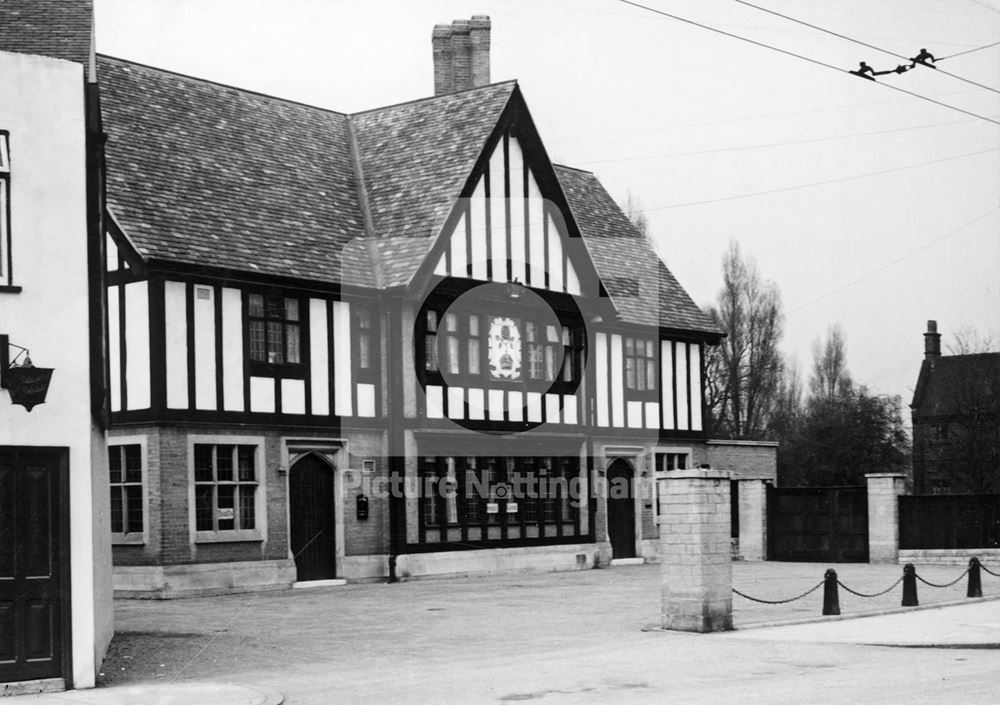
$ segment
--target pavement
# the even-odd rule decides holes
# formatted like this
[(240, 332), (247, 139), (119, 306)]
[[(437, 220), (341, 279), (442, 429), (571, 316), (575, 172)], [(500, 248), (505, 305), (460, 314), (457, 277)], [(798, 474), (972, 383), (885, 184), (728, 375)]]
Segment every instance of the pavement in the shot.
[[(96, 705), (253, 705), (351, 703), (577, 703), (801, 703), (805, 687), (813, 705), (844, 702), (996, 704), (1000, 699), (994, 650), (1000, 648), (1000, 579), (983, 573), (983, 599), (966, 599), (962, 566), (917, 566), (918, 576), (940, 585), (961, 578), (947, 589), (918, 584), (920, 608), (900, 608), (901, 585), (876, 598), (861, 598), (840, 590), (841, 617), (822, 618), (822, 588), (788, 604), (768, 605), (733, 596), (735, 631), (707, 635), (642, 630), (659, 619), (659, 567), (631, 566), (566, 573), (500, 575), (361, 585), (165, 601), (116, 600), (116, 634), (100, 677), (102, 686), (93, 690), (7, 698), (2, 705), (89, 703)], [(769, 601), (791, 598), (817, 586), (828, 566), (835, 568), (842, 583), (859, 593), (878, 593), (893, 585), (903, 570), (894, 565), (739, 562), (733, 565), (733, 587), (748, 595)]]

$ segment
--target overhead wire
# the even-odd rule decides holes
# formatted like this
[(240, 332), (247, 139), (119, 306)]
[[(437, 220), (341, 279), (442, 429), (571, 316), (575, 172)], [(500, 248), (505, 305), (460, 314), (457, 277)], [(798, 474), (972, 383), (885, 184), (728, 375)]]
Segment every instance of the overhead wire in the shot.
[(872, 276), (888, 269), (916, 254), (928, 248), (965, 230), (1000, 210), (999, 205), (941, 236), (914, 249), (909, 251), (896, 259), (868, 272), (853, 280), (789, 311), (786, 315), (792, 315), (841, 292), (859, 283)]
[[(744, 0), (732, 0), (737, 3), (784, 19), (865, 47), (912, 62), (913, 59), (889, 50), (813, 24)], [(936, 66), (932, 66), (921, 62), (913, 62), (917, 65), (937, 71), (941, 74), (990, 91), (1000, 94), (1000, 90), (995, 88), (946, 71)]]
[(952, 121), (895, 128), (873, 131), (812, 138), (718, 148), (714, 149), (684, 152), (594, 160), (574, 160), (574, 164), (585, 165), (650, 160), (711, 154), (805, 144), (816, 143), (909, 131), (962, 124), (971, 124), (977, 122), (972, 119)]
[(948, 59), (967, 54), (994, 47), (1000, 45), (1000, 41), (989, 44), (971, 49), (946, 56), (940, 58), (938, 61), (942, 61)]
[[(757, 46), (840, 72), (850, 74), (848, 70), (787, 50), (732, 33), (692, 20), (629, 0), (619, 0), (619, 2), (641, 8), (650, 12), (663, 16)], [(872, 81), (873, 83), (964, 114), (999, 125), (1000, 121), (989, 118), (972, 112), (887, 83)]]
[(938, 159), (881, 170), (821, 181), (767, 190), (716, 198), (672, 204), (642, 209), (646, 212), (709, 204), (773, 194), (833, 184), (907, 170), (946, 162), (992, 152), (1000, 151), (1000, 146)]

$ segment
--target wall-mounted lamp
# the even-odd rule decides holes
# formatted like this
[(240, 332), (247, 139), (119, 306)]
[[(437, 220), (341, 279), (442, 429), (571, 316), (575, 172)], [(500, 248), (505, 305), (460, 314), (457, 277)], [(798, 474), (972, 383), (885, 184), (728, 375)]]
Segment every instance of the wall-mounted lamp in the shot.
[(508, 282), (506, 286), (506, 291), (508, 298), (515, 299), (519, 299), (521, 296), (521, 284), (516, 277), (512, 282)]
[[(8, 335), (0, 335), (0, 388), (8, 389), (12, 403), (22, 405), (29, 413), (36, 405), (44, 403), (54, 369), (35, 367), (31, 362), (29, 350), (9, 342)], [(15, 348), (20, 351), (11, 361), (9, 348)], [(17, 362), (23, 354), (25, 359), (19, 366)]]

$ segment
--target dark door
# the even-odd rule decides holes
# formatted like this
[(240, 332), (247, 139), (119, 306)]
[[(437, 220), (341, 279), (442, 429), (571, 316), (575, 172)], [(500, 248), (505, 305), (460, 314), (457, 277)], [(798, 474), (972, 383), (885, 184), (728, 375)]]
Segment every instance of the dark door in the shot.
[(291, 546), (297, 569), (297, 580), (302, 581), (329, 579), (335, 577), (335, 553), (334, 470), (329, 464), (311, 453), (292, 465), (289, 476), (289, 506), (291, 526)]
[(632, 467), (627, 461), (616, 459), (607, 471), (608, 495), (607, 501), (608, 521), (608, 530), (614, 559), (636, 557), (635, 545), (636, 541), (635, 527), (634, 474)]
[(56, 448), (0, 447), (0, 682), (63, 677), (64, 618), (69, 618), (65, 608), (68, 586), (62, 533), (68, 512), (68, 496), (60, 504), (61, 490), (68, 471), (67, 449)]

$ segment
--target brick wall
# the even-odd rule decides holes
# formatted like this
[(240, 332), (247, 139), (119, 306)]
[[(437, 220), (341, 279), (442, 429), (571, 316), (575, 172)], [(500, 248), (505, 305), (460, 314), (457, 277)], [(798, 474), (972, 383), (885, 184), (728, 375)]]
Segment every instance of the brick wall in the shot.
[(772, 442), (710, 440), (707, 444), (706, 462), (714, 469), (729, 472), (732, 480), (749, 479), (761, 479), (775, 481), (777, 477), (776, 460), (777, 443)]

